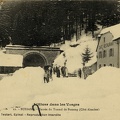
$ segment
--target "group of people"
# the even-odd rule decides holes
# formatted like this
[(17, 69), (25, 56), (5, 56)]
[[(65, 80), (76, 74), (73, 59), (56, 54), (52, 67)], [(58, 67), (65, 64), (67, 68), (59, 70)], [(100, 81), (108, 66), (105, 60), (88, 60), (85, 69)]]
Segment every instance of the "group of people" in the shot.
[(62, 77), (60, 76), (67, 77), (68, 77), (68, 70), (66, 66), (64, 65), (65, 66), (60, 67), (62, 66), (54, 66), (53, 71), (55, 75), (56, 73), (56, 77)]
[(59, 66), (55, 65), (56, 66), (45, 66), (44, 69), (44, 83), (48, 83), (51, 79), (52, 82), (53, 78), (52, 76), (53, 74), (56, 75), (56, 77), (60, 78), (61, 76), (64, 77), (68, 77), (68, 70), (66, 66), (61, 66), (63, 67)]
[(77, 72), (78, 72), (78, 77), (81, 78), (86, 79), (87, 78), (86, 69), (84, 66), (83, 68), (79, 68)]
[[(45, 73), (44, 71), (44, 83), (48, 83), (48, 82), (53, 80), (53, 76), (52, 78), (53, 74), (57, 76), (56, 77), (60, 78), (61, 76), (64, 77), (68, 77), (68, 70), (66, 66), (67, 65), (61, 66), (55, 65), (53, 66), (45, 66), (44, 69)], [(77, 71), (77, 76), (81, 78), (86, 79), (88, 75), (88, 71), (90, 70), (86, 69), (86, 67), (82, 67), (84, 68), (79, 68)]]
[(85, 67), (85, 66), (81, 69), (80, 67), (78, 70), (78, 76), (81, 78), (85, 79), (90, 75), (94, 73), (93, 69), (89, 68), (91, 67)]

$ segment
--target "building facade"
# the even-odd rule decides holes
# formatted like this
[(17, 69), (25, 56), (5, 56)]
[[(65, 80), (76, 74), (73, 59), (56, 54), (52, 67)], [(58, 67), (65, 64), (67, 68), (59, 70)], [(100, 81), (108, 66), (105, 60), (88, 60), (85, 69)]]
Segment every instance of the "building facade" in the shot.
[(57, 47), (41, 46), (36, 46), (30, 47), (30, 46), (14, 45), (8, 45), (4, 48), (6, 49), (6, 54), (21, 55), (23, 56), (23, 67), (27, 67), (30, 66), (34, 67), (39, 66), (43, 67), (47, 65), (52, 65), (52, 64), (57, 56), (61, 54), (60, 53), (63, 51), (58, 47), (57, 49)]
[(119, 24), (103, 29), (98, 37), (97, 55), (97, 69), (98, 69), (104, 66), (111, 66), (119, 68), (120, 66), (120, 24)]

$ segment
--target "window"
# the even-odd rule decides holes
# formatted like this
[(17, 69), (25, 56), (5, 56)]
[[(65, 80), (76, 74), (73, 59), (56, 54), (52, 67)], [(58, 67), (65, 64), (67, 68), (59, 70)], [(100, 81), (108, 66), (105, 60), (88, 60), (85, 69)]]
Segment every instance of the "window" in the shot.
[(106, 66), (106, 64), (103, 65)]
[(100, 63), (99, 68), (101, 68), (101, 64)]
[(111, 64), (108, 66), (112, 66), (112, 64)]
[(111, 56), (109, 57), (114, 56), (114, 49), (111, 48), (109, 51), (109, 56)]
[(0, 72), (3, 73), (4, 73), (4, 67), (1, 67), (1, 71)]
[(100, 50), (99, 54), (99, 58), (102, 58), (102, 52)]
[(103, 58), (106, 57), (106, 50), (104, 50), (103, 53)]

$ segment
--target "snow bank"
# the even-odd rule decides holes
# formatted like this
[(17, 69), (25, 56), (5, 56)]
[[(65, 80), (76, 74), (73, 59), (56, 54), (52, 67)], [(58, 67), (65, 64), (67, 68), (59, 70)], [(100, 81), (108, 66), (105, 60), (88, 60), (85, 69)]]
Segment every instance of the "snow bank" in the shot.
[[(9, 66), (14, 67), (14, 66), (17, 67), (22, 67), (23, 60), (23, 56), (21, 55), (10, 54), (6, 54), (5, 55), (4, 50), (0, 50), (0, 66), (7, 66), (11, 67)], [(18, 62), (15, 62), (16, 61)]]
[[(18, 67), (22, 67), (23, 60), (23, 56), (21, 55), (10, 54), (6, 54), (2, 53), (4, 54), (0, 54), (0, 66), (10, 66), (15, 67), (13, 66)], [(15, 62), (16, 61), (18, 62)]]
[[(84, 29), (81, 33), (81, 34), (80, 38), (76, 41), (76, 37), (75, 34), (71, 41), (65, 41), (65, 44), (61, 46), (61, 50), (63, 50), (66, 55), (66, 58), (63, 57), (63, 54), (62, 54), (57, 58), (56, 59), (54, 63), (55, 64), (60, 65), (58, 66), (63, 66), (65, 61), (66, 60), (67, 60), (67, 64), (66, 65), (68, 69), (68, 72), (72, 73), (79, 69), (80, 68), (84, 67), (83, 66), (83, 64), (81, 63), (83, 63), (81, 54), (85, 52), (85, 49), (88, 45), (88, 47), (93, 54), (93, 58), (86, 64), (86, 66), (90, 66), (96, 62), (97, 61), (96, 54), (96, 50), (98, 42), (95, 37), (94, 39), (91, 34), (91, 32), (88, 32), (87, 36), (84, 32)], [(99, 34), (102, 28), (102, 26), (101, 26), (97, 24), (97, 25), (99, 29), (100, 30), (95, 31), (96, 36), (98, 34)], [(76, 47), (70, 47), (70, 45), (76, 45)]]
[(105, 96), (111, 94), (115, 94), (120, 93), (120, 88), (119, 90), (120, 86), (120, 79), (119, 81), (120, 75), (120, 70), (119, 68), (109, 67), (103, 67), (101, 68), (91, 76), (90, 75), (87, 79), (89, 82), (90, 84), (91, 82), (92, 86), (96, 86), (96, 90), (94, 90), (96, 91), (92, 90), (92, 94), (96, 94), (98, 90), (99, 91), (101, 89), (102, 92), (99, 92), (100, 93), (96, 95), (98, 95)]
[(68, 71), (68, 72), (72, 73), (78, 69), (83, 67), (82, 56), (81, 57), (82, 53), (86, 52), (85, 51), (85, 49), (88, 45), (88, 47), (93, 54), (94, 57), (87, 63), (87, 66), (89, 66), (96, 62), (97, 58), (96, 57), (96, 53), (97, 41), (89, 40), (88, 41), (80, 42), (78, 46), (76, 47), (71, 47), (69, 46), (70, 47), (66, 48), (64, 52), (66, 56), (66, 58), (63, 57), (63, 53), (59, 56), (58, 56), (54, 62), (54, 64), (56, 64), (62, 66), (64, 65), (65, 60), (67, 60), (66, 67), (67, 65)]
[[(70, 112), (65, 112), (55, 111), (55, 113), (60, 113), (63, 115), (60, 117), (53, 117), (56, 119), (60, 119), (64, 120), (68, 118), (71, 120), (75, 120), (80, 119), (85, 120), (89, 119), (98, 120), (112, 120), (114, 119), (119, 120), (120, 118), (119, 114), (120, 108), (119, 109), (120, 93), (120, 79), (119, 81), (120, 75), (120, 69), (109, 67), (104, 67), (99, 70), (91, 76), (87, 78), (87, 80), (80, 79), (76, 78), (69, 78), (61, 79), (57, 78), (46, 87), (46, 89), (49, 89), (49, 93), (44, 96), (39, 95), (34, 98), (33, 100), (28, 102), (25, 106), (25, 107), (29, 107), (32, 105), (30, 104), (37, 103), (39, 100), (41, 104), (42, 103), (79, 103), (80, 105), (79, 109), (80, 108), (94, 108), (99, 109), (98, 111), (94, 111)], [(47, 111), (47, 113), (54, 113), (54, 111), (50, 112)], [(46, 118), (51, 120), (51, 117), (48, 117)], [(43, 113), (46, 113), (44, 110)], [(72, 108), (76, 108), (78, 107), (74, 107)], [(51, 90), (51, 95), (50, 93)], [(57, 107), (60, 108), (62, 107)], [(73, 107), (68, 107), (71, 108)]]
[[(97, 111), (71, 111), (42, 111), (43, 114), (50, 114), (48, 113), (56, 114), (54, 113), (62, 114), (62, 116), (58, 117), (45, 117), (43, 116), (42, 118), (36, 117), (30, 117), (26, 116), (20, 117), (22, 116), (18, 117), (17, 118), (25, 120), (24, 119), (28, 118), (29, 120), (33, 120), (33, 118), (40, 119), (45, 119), (47, 118), (49, 120), (54, 119), (59, 120), (64, 120), (69, 118), (69, 120), (78, 120), (80, 119), (85, 120), (89, 119), (98, 120), (114, 120), (112, 119), (119, 120), (120, 118), (119, 114), (120, 108), (119, 109), (120, 93), (120, 79), (119, 81), (120, 75), (120, 69), (111, 67), (104, 67), (100, 69), (97, 72), (90, 76), (85, 80), (77, 78), (57, 78), (53, 75), (53, 81), (47, 84), (42, 84), (42, 79), (35, 79), (43, 75), (42, 74), (42, 69), (38, 68), (26, 68), (17, 72), (15, 76), (19, 76), (17, 74), (20, 73), (19, 75), (24, 75), (19, 78), (16, 79), (17, 83), (16, 82), (12, 82), (13, 79), (10, 78), (6, 81), (4, 80), (1, 81), (0, 87), (5, 84), (8, 80), (9, 81), (7, 85), (8, 87), (12, 86), (12, 88), (13, 88), (11, 92), (15, 93), (14, 91), (14, 87), (15, 89), (19, 94), (15, 96), (14, 104), (12, 105), (15, 105), (15, 103), (22, 103), (22, 98), (23, 98), (29, 101), (27, 103), (20, 107), (27, 108), (31, 108), (31, 106), (35, 103), (48, 103), (46, 104), (55, 103), (78, 103), (81, 105), (78, 107), (71, 107), (69, 106), (64, 108), (69, 108), (73, 109), (78, 108), (93, 108), (100, 109)], [(38, 111), (24, 111), (20, 110), (16, 112), (23, 114), (29, 113), (34, 114), (38, 113)], [(40, 109), (47, 108), (63, 108), (65, 107), (61, 107), (51, 106), (52, 107), (41, 106)], [(6, 98), (9, 103), (11, 103), (14, 101), (9, 101), (10, 98), (8, 97), (13, 97), (12, 94)], [(7, 110), (11, 113), (15, 112), (13, 109), (11, 109)], [(36, 85), (34, 92), (32, 92), (32, 87), (35, 87), (33, 83)], [(13, 120), (16, 120), (16, 117), (9, 117)], [(20, 94), (24, 94), (24, 96), (20, 97), (18, 97), (22, 95)], [(21, 88), (21, 92), (17, 91)], [(23, 82), (21, 83), (20, 81), (24, 81), (24, 84)], [(7, 91), (7, 93), (9, 89), (7, 87)], [(6, 112), (3, 109), (3, 113)], [(4, 81), (6, 82), (3, 85), (3, 83)], [(25, 78), (31, 78), (29, 79), (25, 80), (27, 79)], [(5, 104), (3, 101), (1, 103)], [(41, 75), (38, 75), (38, 73), (41, 74)], [(22, 87), (19, 87), (19, 85), (22, 86)], [(28, 71), (30, 72), (25, 72)], [(33, 73), (32, 75), (30, 74)], [(33, 80), (34, 77), (34, 82)], [(6, 117), (1, 117), (4, 118)]]
[(22, 104), (33, 97), (38, 93), (41, 88), (41, 84), (43, 83), (43, 76), (44, 72), (42, 68), (38, 67), (32, 68), (34, 67), (26, 67), (28, 68), (23, 68), (17, 71), (13, 74), (13, 76), (6, 77), (1, 80), (0, 83), (0, 97), (1, 95), (0, 104), (0, 108), (3, 108), (16, 105), (17, 104)]

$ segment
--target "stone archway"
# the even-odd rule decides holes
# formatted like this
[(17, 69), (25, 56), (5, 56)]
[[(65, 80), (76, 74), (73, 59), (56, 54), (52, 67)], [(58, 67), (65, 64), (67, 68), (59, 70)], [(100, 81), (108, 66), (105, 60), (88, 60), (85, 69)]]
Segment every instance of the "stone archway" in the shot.
[(47, 58), (46, 60), (45, 56), (38, 52), (28, 52), (30, 53), (25, 53), (27, 54), (23, 55), (23, 67), (35, 67), (39, 66), (44, 67), (46, 64), (47, 66)]

